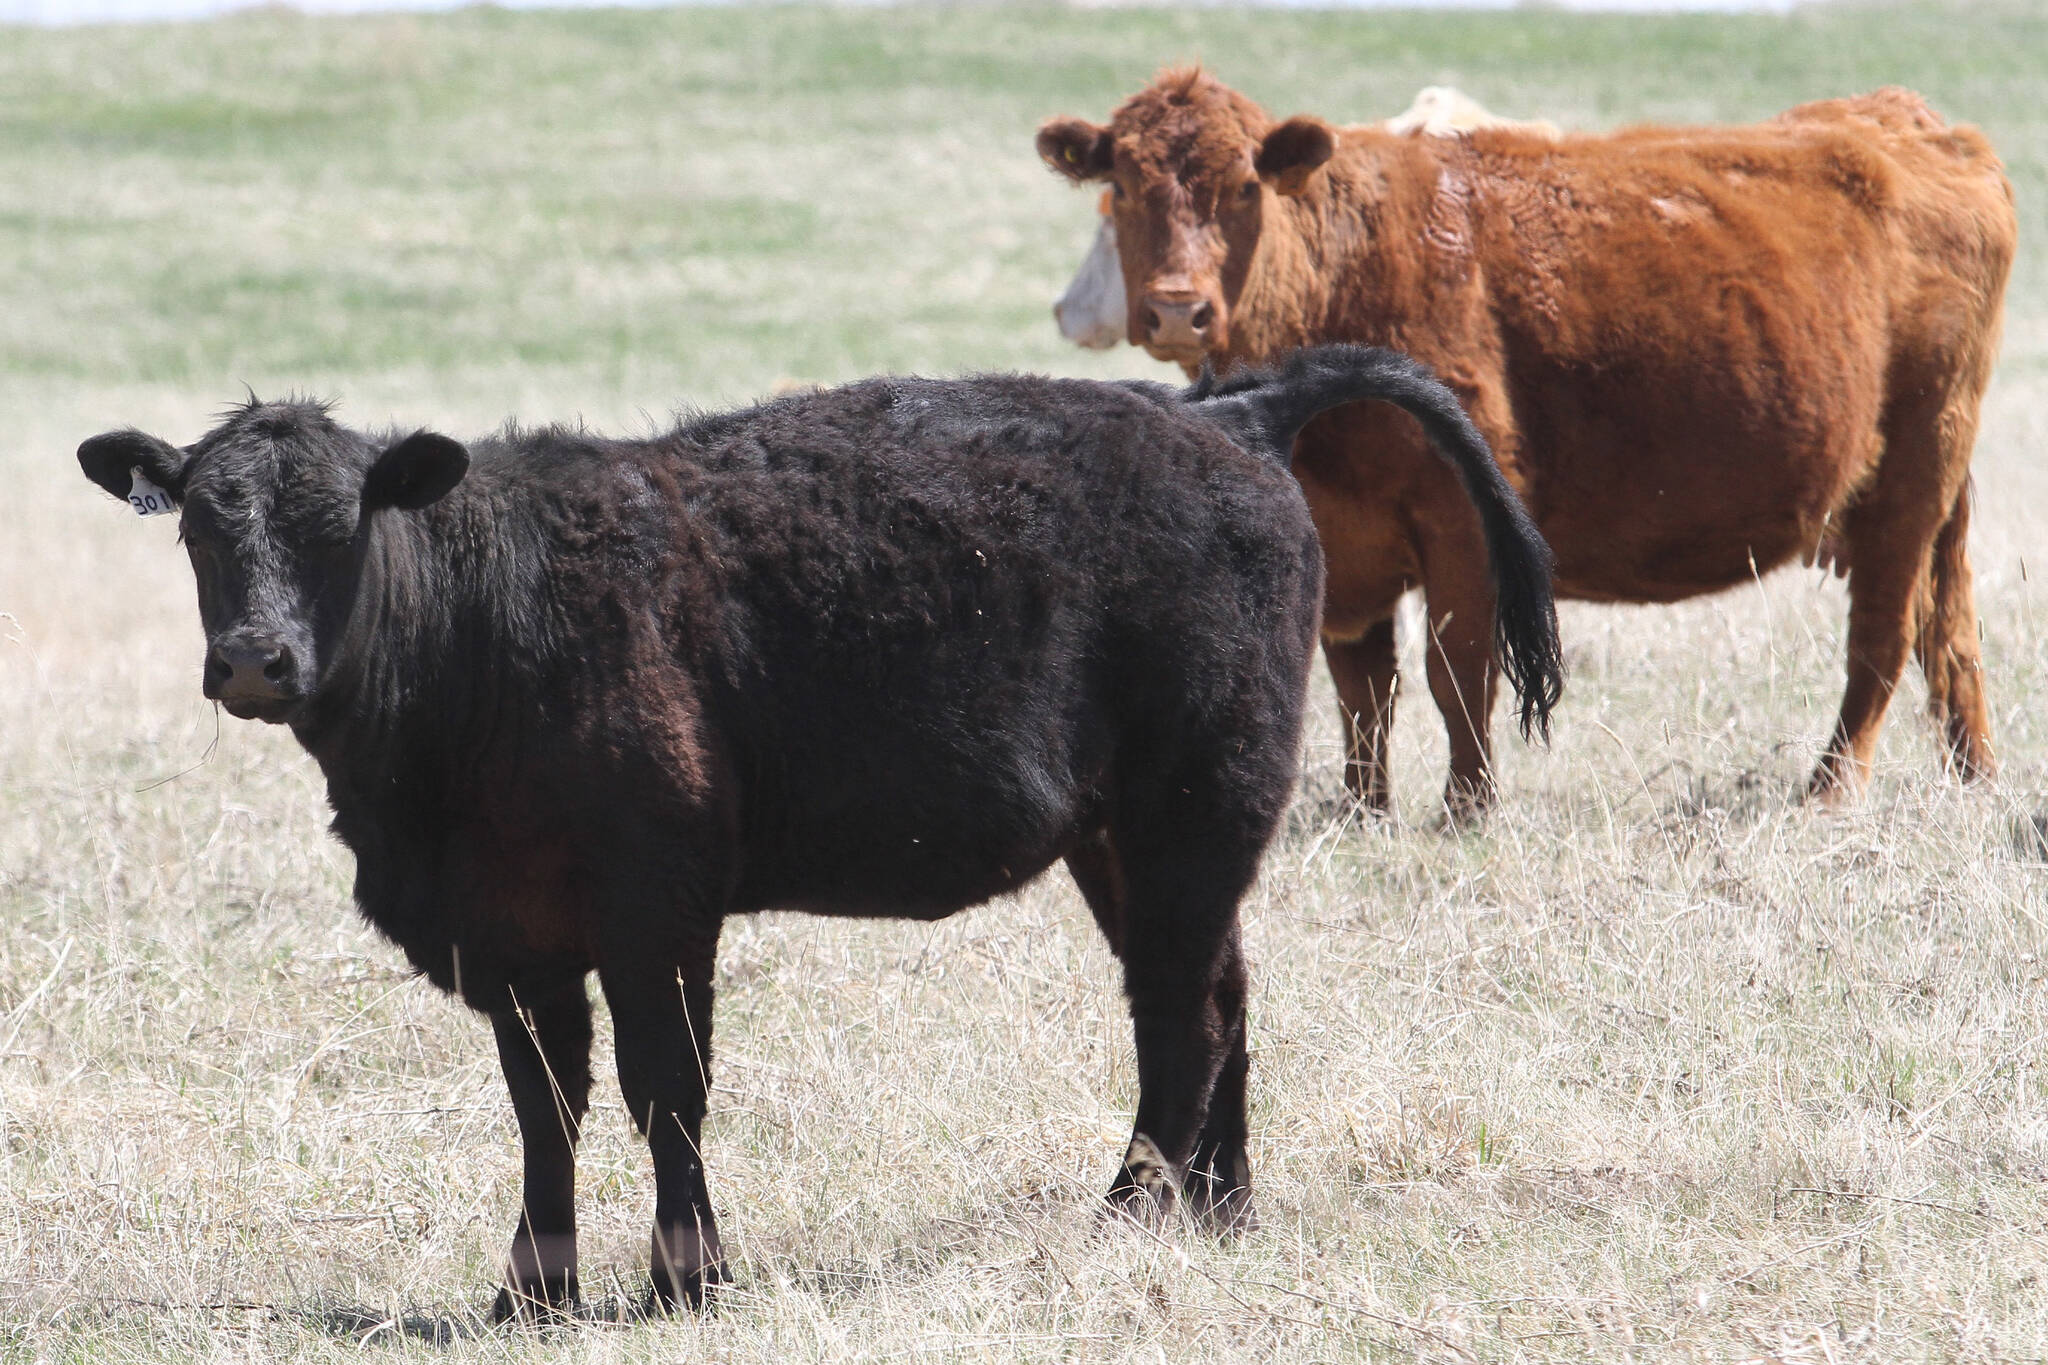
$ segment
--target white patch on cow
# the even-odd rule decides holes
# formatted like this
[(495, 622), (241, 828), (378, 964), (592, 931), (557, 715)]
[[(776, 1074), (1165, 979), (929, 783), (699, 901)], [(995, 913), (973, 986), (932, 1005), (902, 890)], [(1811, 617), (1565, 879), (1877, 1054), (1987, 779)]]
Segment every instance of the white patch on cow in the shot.
[(148, 516), (169, 514), (177, 511), (177, 506), (171, 495), (148, 479), (140, 467), (131, 467), (131, 485), (127, 499), (139, 516)]
[(1555, 139), (1562, 135), (1556, 124), (1548, 120), (1514, 120), (1495, 115), (1477, 101), (1453, 87), (1431, 86), (1420, 90), (1408, 110), (1386, 121), (1382, 126), (1392, 134), (1418, 133), (1432, 137), (1454, 137), (1483, 128), (1509, 128)]
[(1106, 215), (1099, 220), (1098, 232), (1087, 257), (1053, 309), (1063, 337), (1085, 348), (1100, 349), (1113, 348), (1125, 339), (1127, 323), (1126, 295), (1112, 222)]
[(1700, 221), (1714, 217), (1712, 208), (1705, 198), (1695, 190), (1681, 189), (1667, 196), (1654, 196), (1649, 201), (1655, 212), (1668, 222), (1677, 223)]

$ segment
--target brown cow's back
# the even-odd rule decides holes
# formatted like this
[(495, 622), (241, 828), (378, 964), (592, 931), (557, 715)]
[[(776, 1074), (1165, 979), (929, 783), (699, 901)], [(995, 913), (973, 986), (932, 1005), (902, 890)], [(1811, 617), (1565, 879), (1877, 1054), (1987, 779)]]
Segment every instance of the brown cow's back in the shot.
[[(1601, 600), (1667, 601), (1731, 585), (1809, 548), (1879, 458), (1885, 396), (1900, 373), (1964, 353), (1980, 388), (1995, 348), (1997, 311), (2015, 235), (2010, 201), (1995, 158), (1975, 132), (1900, 135), (1865, 122), (1808, 120), (1740, 130), (1651, 130), (1559, 142), (1481, 131), (1462, 144), (1398, 143), (1364, 129), (1347, 135), (1329, 172), (1330, 222), (1342, 223), (1345, 192), (1367, 177), (1407, 177), (1416, 190), (1375, 237), (1409, 245), (1348, 277), (1369, 287), (1335, 289), (1318, 334), (1404, 345), (1443, 370), (1479, 401), (1509, 409), (1498, 454), (1558, 550), (1561, 591)], [(1796, 471), (1791, 480), (1730, 477), (1759, 459)], [(1248, 351), (1265, 339), (1244, 328)]]

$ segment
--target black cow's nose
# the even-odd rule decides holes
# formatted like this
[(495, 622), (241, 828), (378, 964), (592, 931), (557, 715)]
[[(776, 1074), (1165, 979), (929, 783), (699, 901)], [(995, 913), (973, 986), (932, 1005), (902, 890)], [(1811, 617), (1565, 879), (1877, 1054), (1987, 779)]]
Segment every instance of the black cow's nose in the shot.
[(295, 662), (290, 646), (275, 637), (252, 635), (225, 638), (215, 643), (207, 662), (205, 693), (218, 700), (272, 701), (291, 698), (297, 694)]

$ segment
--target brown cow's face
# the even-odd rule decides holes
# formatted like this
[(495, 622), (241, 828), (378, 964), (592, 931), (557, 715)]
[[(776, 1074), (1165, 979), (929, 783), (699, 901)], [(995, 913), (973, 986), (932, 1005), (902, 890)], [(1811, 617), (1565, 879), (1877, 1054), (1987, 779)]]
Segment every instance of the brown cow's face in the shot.
[(1275, 196), (1301, 196), (1334, 148), (1334, 136), (1319, 120), (1299, 118), (1274, 126), (1258, 106), (1199, 72), (1170, 73), (1120, 106), (1107, 128), (1076, 119), (1055, 119), (1040, 128), (1038, 152), (1054, 169), (1078, 182), (1107, 180), (1128, 308), (1128, 337), (1157, 358), (1192, 366), (1229, 348), (1231, 317), (1249, 274)]

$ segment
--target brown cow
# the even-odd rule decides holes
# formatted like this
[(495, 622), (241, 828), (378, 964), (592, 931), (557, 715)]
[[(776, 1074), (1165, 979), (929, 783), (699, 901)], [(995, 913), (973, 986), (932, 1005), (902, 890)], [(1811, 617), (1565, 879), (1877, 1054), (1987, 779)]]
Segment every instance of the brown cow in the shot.
[[(1994, 773), (1968, 561), (1968, 460), (1997, 339), (2016, 227), (2010, 188), (1984, 137), (1949, 125), (1900, 88), (1802, 106), (1765, 124), (1735, 128), (1647, 128), (1559, 139), (1487, 128), (1454, 140), (1411, 138), (1299, 116), (1276, 124), (1259, 106), (1200, 71), (1175, 70), (1125, 102), (1106, 127), (1063, 117), (1039, 130), (1039, 154), (1070, 180), (1109, 182), (1134, 341), (1192, 371), (1207, 357), (1227, 369), (1321, 339), (1371, 342), (1414, 353), (1456, 389), (1555, 550), (1558, 594), (1593, 601), (1667, 602), (1724, 589), (1815, 550), (1849, 572), (1848, 683), (1838, 723), (1808, 788), (1823, 799), (1852, 797), (1866, 779), (1879, 723), (1910, 648), (1918, 653), (1954, 767), (1971, 779)], [(1424, 589), (1430, 622), (1429, 685), (1451, 733), (1450, 808), (1470, 813), (1491, 799), (1487, 726), (1495, 688), (1489, 582), (1471, 509), (1406, 418), (1376, 404), (1328, 414), (1303, 431), (1294, 459), (1326, 550), (1329, 579), (1323, 642), (1349, 728), (1348, 787), (1373, 807), (1387, 803), (1386, 746), (1395, 690), (1394, 606), (1408, 587)]]

